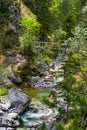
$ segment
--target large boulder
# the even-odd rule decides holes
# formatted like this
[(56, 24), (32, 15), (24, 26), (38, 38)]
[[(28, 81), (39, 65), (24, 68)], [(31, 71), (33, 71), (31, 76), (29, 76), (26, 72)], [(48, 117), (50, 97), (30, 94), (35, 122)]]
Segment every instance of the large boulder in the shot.
[(3, 126), (9, 127), (13, 128), (11, 127), (15, 127), (19, 126), (20, 122), (19, 121), (19, 117), (22, 112), (28, 107), (29, 107), (29, 102), (30, 104), (31, 100), (27, 95), (23, 93), (21, 89), (16, 88), (12, 88), (9, 92), (9, 93), (6, 98), (1, 100), (0, 98), (0, 126), (3, 127), (3, 130), (4, 130), (4, 128)]
[(31, 100), (27, 95), (23, 93), (21, 89), (16, 88), (12, 88), (9, 92), (9, 94), (7, 96), (6, 101), (10, 103), (11, 105), (11, 107), (9, 109), (10, 112), (15, 112), (19, 114), (23, 112), (29, 105), (29, 104), (31, 101)]

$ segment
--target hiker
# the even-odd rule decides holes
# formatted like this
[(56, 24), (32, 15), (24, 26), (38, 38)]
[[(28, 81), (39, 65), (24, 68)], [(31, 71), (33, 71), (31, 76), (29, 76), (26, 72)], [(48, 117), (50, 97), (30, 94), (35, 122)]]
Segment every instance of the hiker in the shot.
[(44, 41), (47, 46), (48, 43), (48, 38), (44, 38), (46, 39)]

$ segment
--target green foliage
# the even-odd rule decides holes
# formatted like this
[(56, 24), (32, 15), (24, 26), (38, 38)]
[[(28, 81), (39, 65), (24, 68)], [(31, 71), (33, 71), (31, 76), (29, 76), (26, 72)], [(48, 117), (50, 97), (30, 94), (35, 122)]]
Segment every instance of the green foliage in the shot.
[(26, 55), (30, 56), (28, 55), (32, 55), (33, 57), (34, 49), (34, 45), (35, 47), (34, 42), (38, 43), (37, 42), (37, 37), (36, 33), (39, 31), (40, 27), (40, 25), (36, 20), (30, 19), (26, 17), (24, 17), (21, 22), (20, 26), (24, 28), (24, 33), (20, 38), (21, 45), (20, 48), (25, 54), (26, 52)]
[[(61, 109), (60, 111), (59, 109), (60, 114), (60, 118), (64, 117), (63, 118), (64, 122), (66, 122), (64, 125), (64, 127), (68, 127), (66, 130), (77, 129), (79, 130), (82, 129), (82, 125), (83, 115), (85, 115), (86, 111), (87, 103), (86, 97), (87, 98), (84, 93), (85, 92), (82, 92), (82, 95), (81, 92), (82, 91), (84, 90), (84, 87), (81, 87), (81, 91), (79, 91), (77, 90), (76, 92), (76, 89), (72, 88), (71, 91), (66, 89), (65, 87), (66, 91), (67, 90), (64, 96), (65, 100), (66, 102), (67, 100), (67, 106), (68, 108), (71, 107), (71, 110), (67, 109), (67, 112)], [(73, 120), (73, 121), (71, 124), (70, 121), (72, 118)], [(68, 123), (70, 123), (69, 126), (68, 125)]]
[(27, 17), (23, 17), (21, 21), (21, 22), (20, 26), (24, 28), (25, 29), (27, 29), (24, 31), (29, 31), (29, 33), (35, 34), (38, 30), (39, 32), (40, 26), (40, 24), (34, 19), (29, 18)]
[[(51, 5), (50, 10), (52, 14), (53, 15), (54, 15), (56, 23), (56, 27), (58, 27), (55, 29), (61, 28), (65, 33), (66, 31), (67, 36), (66, 34), (67, 37), (72, 36), (72, 32), (71, 31), (75, 26), (77, 22), (79, 14), (79, 12), (81, 8), (81, 6), (79, 0), (73, 1), (75, 0), (60, 0), (62, 1), (57, 0), (53, 0), (52, 4)], [(66, 40), (66, 37), (65, 38)]]
[(43, 103), (51, 108), (54, 108), (56, 105), (56, 101), (54, 99), (51, 101), (45, 97), (43, 97), (42, 102)]
[(0, 96), (3, 95), (7, 94), (7, 89), (4, 87), (0, 85)]
[(50, 57), (46, 56), (45, 56), (43, 60), (44, 63), (48, 63), (52, 61), (52, 60)]
[(51, 4), (52, 0), (47, 1), (43, 1), (37, 0), (38, 1), (33, 0), (27, 1), (29, 0), (23, 0), (24, 4), (30, 8), (33, 13), (37, 16), (37, 20), (41, 25), (39, 36), (39, 38), (41, 41), (45, 41), (43, 40), (50, 34), (53, 27), (53, 25), (55, 21), (56, 20), (52, 20), (56, 18), (51, 14), (51, 13), (49, 9), (49, 8)]
[(72, 124), (70, 124), (69, 129), (70, 130), (76, 129), (80, 130), (82, 126), (83, 115), (85, 115), (85, 114), (87, 111), (86, 112), (87, 102), (87, 92), (85, 92), (85, 84), (81, 82), (76, 82), (76, 78), (75, 80), (72, 76), (72, 78), (66, 79), (66, 82), (64, 82), (63, 88), (66, 90), (64, 94), (64, 100), (68, 102), (67, 103), (68, 107), (71, 107), (71, 110), (69, 110), (66, 112), (60, 111), (60, 115), (63, 114), (64, 114), (64, 120), (70, 122), (69, 120), (72, 119), (74, 119)]
[(77, 26), (76, 26), (74, 31), (71, 33), (73, 33), (73, 37), (68, 38), (65, 42), (67, 44), (72, 48), (70, 49), (73, 49), (75, 51), (79, 51), (83, 49), (85, 49), (85, 47), (87, 47), (86, 41), (87, 41), (86, 39), (87, 35), (87, 27), (86, 29), (83, 25), (79, 25)]
[(30, 67), (31, 63), (32, 62), (28, 63), (30, 62), (26, 62), (20, 67), (19, 68), (19, 72), (24, 78), (25, 76), (30, 74), (31, 75), (30, 71), (31, 73), (31, 65)]
[(13, 11), (12, 7), (15, 8), (15, 3), (17, 4), (18, 1), (14, 2), (16, 1), (6, 0), (0, 0), (0, 40), (1, 38), (0, 43), (0, 52), (4, 54), (5, 52), (6, 54), (6, 51), (15, 47), (15, 44), (16, 46), (19, 42), (19, 37), (18, 39), (19, 34), (18, 34), (16, 29), (15, 28), (18, 23), (16, 16), (14, 15), (15, 11)]
[[(24, 75), (29, 73), (31, 69), (32, 71), (33, 69), (32, 65), (35, 64), (35, 66), (39, 65), (37, 64), (37, 60), (39, 61), (40, 59), (40, 64), (48, 63), (52, 61), (51, 56), (52, 58), (53, 53), (52, 55), (53, 52), (51, 50), (44, 46), (41, 47), (39, 44), (40, 43), (36, 41), (38, 41), (38, 36), (37, 36), (41, 26), (37, 21), (33, 19), (29, 19), (28, 17), (24, 17), (22, 20), (20, 26), (21, 24), (21, 28), (22, 26), (24, 30), (24, 34), (20, 37), (21, 46), (20, 44), (20, 49), (22, 53), (26, 56), (28, 61), (27, 63), (29, 63), (27, 68), (26, 70), (24, 69), (22, 70), (22, 74), (24, 74)], [(23, 68), (25, 68), (26, 65), (25, 64)]]
[[(35, 64), (35, 60), (36, 62), (35, 57), (37, 55), (37, 51), (35, 46), (37, 43), (38, 38), (37, 35), (40, 28), (40, 25), (36, 20), (28, 18), (29, 17), (23, 17), (22, 21), (21, 19), (21, 23), (20, 25), (24, 30), (24, 34), (20, 37), (20, 41), (21, 45), (20, 44), (20, 49), (23, 54), (24, 55), (25, 55), (27, 59), (27, 63), (25, 64), (24, 64), (23, 68), (24, 68), (21, 72), (21, 74), (26, 75), (30, 73), (33, 67), (32, 68), (32, 64)], [(37, 64), (36, 65), (37, 67)]]
[(8, 18), (10, 15), (9, 9), (11, 2), (11, 0), (0, 0), (0, 24), (4, 24), (6, 21), (5, 22), (6, 18), (8, 22)]
[[(87, 82), (86, 78), (87, 72), (87, 61), (86, 57), (87, 53), (86, 52), (87, 48), (86, 41), (87, 35), (86, 37), (87, 32), (87, 28), (83, 25), (85, 24), (79, 24), (79, 25), (75, 27), (75, 28), (72, 32), (72, 37), (69, 37), (65, 42), (66, 45), (68, 45), (68, 52), (66, 53), (69, 59), (65, 60), (64, 71), (64, 75), (65, 79), (63, 83), (62, 82), (62, 86), (65, 90), (64, 97), (65, 101), (67, 101), (68, 108), (71, 107), (71, 109), (64, 113), (61, 109), (60, 112), (60, 118), (63, 113), (64, 117), (64, 121), (66, 122), (70, 122), (71, 119), (74, 119), (73, 123), (71, 123), (69, 127), (66, 129), (73, 130), (80, 130), (84, 129), (82, 127), (86, 128), (86, 126), (84, 122), (84, 117), (87, 112), (86, 108), (87, 106), (87, 95), (86, 88)], [(79, 79), (78, 80), (78, 75), (81, 78)]]
[(40, 130), (47, 130), (45, 122), (43, 122), (43, 123), (39, 129)]
[(68, 130), (82, 130), (80, 127), (72, 126), (73, 127)]
[(87, 69), (85, 68), (87, 68), (87, 64), (86, 55), (87, 55), (86, 51), (87, 47), (86, 42), (87, 32), (87, 28), (85, 28), (83, 24), (78, 25), (80, 26), (76, 26), (75, 30), (73, 32), (73, 37), (68, 38), (65, 42), (66, 45), (68, 45), (69, 49), (68, 53), (67, 53), (69, 57), (69, 58), (66, 62), (66, 64), (65, 71), (67, 71), (67, 68), (68, 66), (68, 72), (70, 72), (66, 74), (68, 74), (74, 72), (74, 73), (78, 73), (85, 83), (87, 83), (86, 77), (87, 73)]
[[(7, 27), (6, 25), (4, 28), (2, 28), (2, 30), (0, 30), (0, 38), (2, 39), (0, 40), (0, 44), (2, 48), (2, 53), (5, 53), (5, 51), (9, 50), (10, 49), (14, 48), (19, 41), (18, 36), (16, 32), (14, 32), (14, 30), (10, 28), (9, 26)], [(3, 51), (4, 50), (4, 52)], [(5, 30), (4, 30), (5, 29)], [(8, 33), (8, 34), (7, 33)]]
[(64, 124), (62, 123), (56, 123), (56, 130), (64, 130)]

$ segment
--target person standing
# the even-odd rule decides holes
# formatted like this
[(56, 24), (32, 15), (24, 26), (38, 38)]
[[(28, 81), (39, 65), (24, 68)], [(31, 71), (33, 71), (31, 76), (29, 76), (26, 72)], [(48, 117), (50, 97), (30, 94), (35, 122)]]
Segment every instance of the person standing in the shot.
[(44, 41), (47, 46), (48, 43), (48, 38), (44, 38), (46, 39)]

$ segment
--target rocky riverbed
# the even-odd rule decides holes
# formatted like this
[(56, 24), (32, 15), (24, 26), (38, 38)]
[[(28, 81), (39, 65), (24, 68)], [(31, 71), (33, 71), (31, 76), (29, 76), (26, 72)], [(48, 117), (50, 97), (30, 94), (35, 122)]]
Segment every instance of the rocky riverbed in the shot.
[(42, 103), (38, 101), (34, 101), (34, 99), (31, 103), (31, 107), (25, 112), (23, 113), (21, 117), (23, 122), (27, 125), (31, 126), (29, 127), (34, 127), (38, 126), (44, 122), (49, 125), (50, 124), (51, 124), (56, 121), (56, 116), (58, 115), (58, 111), (56, 109), (52, 109), (47, 106), (42, 104)]
[[(21, 89), (16, 88), (12, 88), (9, 92), (9, 93), (5, 98), (0, 100), (0, 130), (16, 130), (19, 126), (20, 128), (21, 122), (20, 124), (20, 119), (21, 119), (23, 123), (24, 121), (24, 126), (27, 126), (29, 128), (37, 128), (44, 122), (46, 122), (47, 125), (51, 124), (56, 121), (56, 118), (54, 118), (58, 115), (58, 111), (56, 109), (52, 109), (47, 106), (42, 104), (40, 101), (32, 100), (32, 103), (30, 98), (31, 97), (29, 97), (23, 93)], [(31, 101), (31, 105), (30, 103)]]
[[(20, 126), (20, 122), (19, 119), (21, 118), (24, 127), (27, 127), (32, 129), (33, 130), (37, 128), (45, 121), (48, 128), (48, 130), (50, 130), (51, 125), (56, 121), (56, 115), (58, 115), (58, 111), (54, 108), (50, 108), (46, 105), (43, 105), (43, 104), (40, 99), (43, 97), (51, 96), (51, 93), (54, 93), (57, 97), (56, 105), (55, 106), (59, 108), (61, 107), (67, 111), (67, 102), (64, 100), (63, 95), (65, 91), (57, 87), (60, 82), (63, 82), (64, 78), (64, 72), (62, 68), (62, 67), (64, 63), (59, 60), (61, 59), (56, 59), (56, 60), (48, 64), (43, 65), (40, 71), (40, 75), (42, 76), (33, 76), (30, 78), (27, 77), (27, 82), (26, 80), (27, 89), (26, 86), (21, 89), (23, 90), (18, 89), (16, 88), (12, 88), (9, 93), (5, 100), (1, 100), (0, 107), (0, 118), (1, 130), (6, 130), (15, 129), (15, 130)], [(10, 72), (9, 76), (6, 77), (5, 80), (3, 80), (6, 85), (7, 83), (7, 86), (13, 86), (13, 84), (20, 84), (24, 81), (23, 80), (19, 75), (16, 75), (12, 72)], [(19, 66), (20, 62), (22, 64), (25, 60), (23, 59), (25, 58), (18, 54), (17, 55), (16, 54), (17, 58), (16, 66)], [(31, 100), (28, 96), (23, 93), (22, 90), (26, 93), (27, 94), (33, 98), (35, 98), (31, 101)], [(31, 96), (30, 91), (30, 90), (29, 86), (31, 86), (32, 94)], [(36, 100), (37, 96), (38, 94), (39, 96), (40, 100)], [(39, 91), (37, 90), (39, 90), (38, 88), (43, 89)], [(35, 91), (35, 94), (32, 93)], [(37, 92), (37, 95), (34, 95), (36, 94)], [(11, 58), (10, 60), (12, 60)], [(5, 65), (4, 67), (6, 67)], [(26, 88), (26, 92), (25, 90)], [(31, 102), (31, 104), (29, 103)]]

